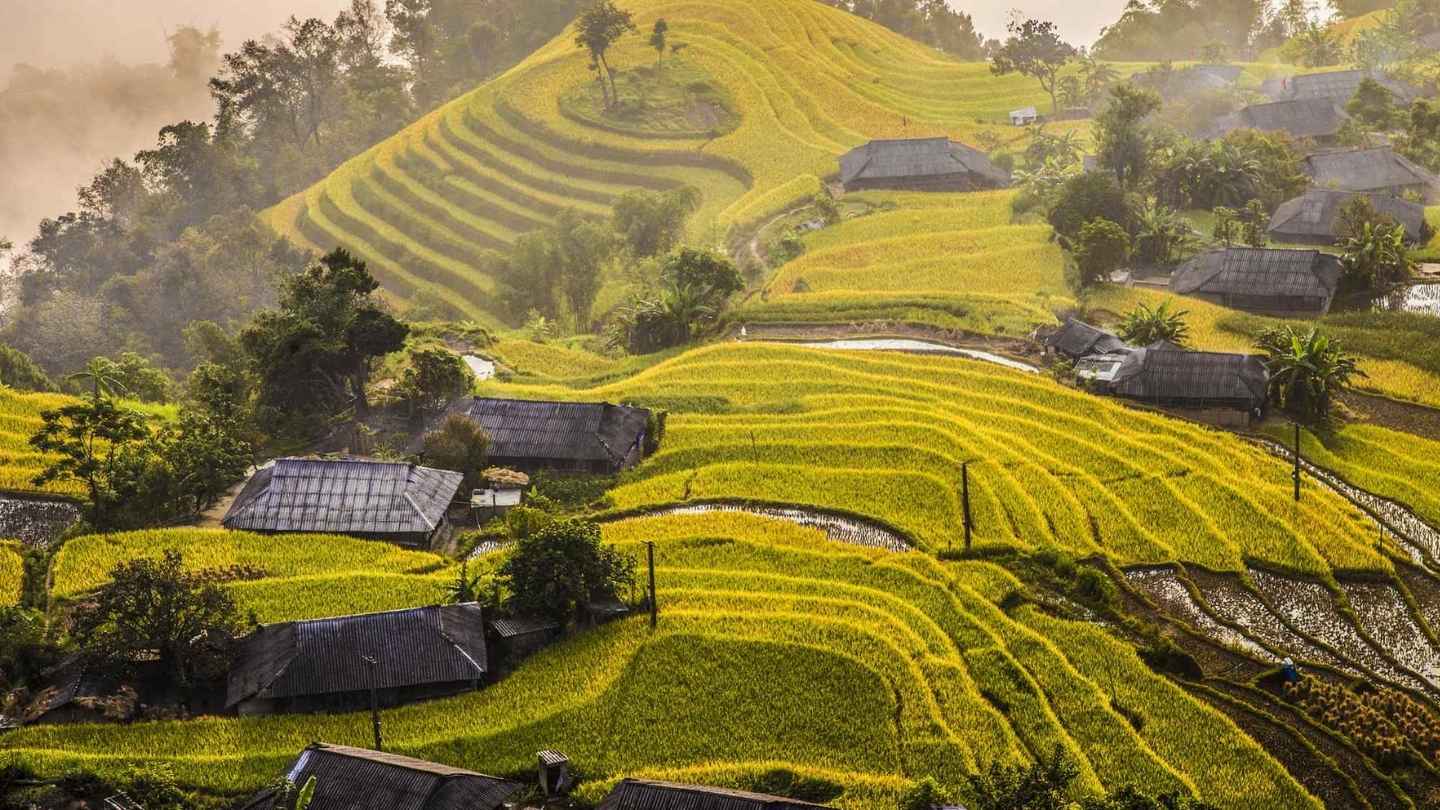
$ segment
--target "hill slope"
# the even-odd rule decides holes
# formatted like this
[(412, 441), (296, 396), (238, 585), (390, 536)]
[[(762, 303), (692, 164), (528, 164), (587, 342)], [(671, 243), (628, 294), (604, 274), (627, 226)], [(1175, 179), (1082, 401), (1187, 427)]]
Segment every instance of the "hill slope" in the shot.
[[(836, 173), (836, 156), (870, 138), (945, 134), (971, 141), (982, 128), (1013, 135), (1014, 130), (1000, 125), (1008, 109), (1045, 100), (1036, 82), (1017, 76), (992, 78), (985, 63), (961, 64), (872, 23), (809, 0), (730, 0), (726, 3), (637, 0), (627, 3), (643, 33), (661, 16), (671, 25), (670, 41), (686, 45), (679, 58), (718, 91), (740, 122), (733, 130), (720, 135), (701, 122), (689, 133), (668, 128), (647, 133), (595, 118), (580, 100), (592, 78), (587, 57), (565, 33), (506, 74), (437, 110), (394, 137), (352, 160), (324, 181), (267, 212), (266, 219), (282, 233), (320, 250), (343, 244), (365, 257), (392, 294), (437, 311), (494, 323), (492, 260), (484, 251), (509, 246), (518, 235), (541, 226), (566, 207), (603, 215), (618, 195), (634, 188), (665, 189), (688, 183), (703, 192), (703, 205), (691, 223), (696, 234), (723, 235), (732, 227), (752, 224), (817, 191), (822, 177)], [(638, 33), (625, 38), (609, 59), (623, 70), (652, 65), (655, 56)]]

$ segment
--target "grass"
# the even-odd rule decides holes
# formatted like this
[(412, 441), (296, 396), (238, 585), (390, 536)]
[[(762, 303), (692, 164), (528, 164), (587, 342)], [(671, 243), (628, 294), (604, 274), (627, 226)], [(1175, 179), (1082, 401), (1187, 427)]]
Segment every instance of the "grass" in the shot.
[(201, 529), (163, 529), (118, 534), (85, 536), (68, 541), (56, 555), (51, 567), (51, 594), (60, 601), (73, 601), (105, 583), (117, 563), (141, 558), (158, 559), (166, 550), (180, 551), (189, 570), (230, 572), (221, 577), (243, 615), (253, 611), (261, 622), (288, 621), (404, 608), (434, 604), (451, 577), (451, 563), (431, 553), (403, 550), (389, 544), (335, 536), (309, 535), (268, 535)]
[(495, 385), (493, 391), (504, 395), (619, 400), (669, 399), (673, 404), (662, 449), (610, 493), (616, 509), (629, 510), (688, 501), (733, 499), (807, 506), (855, 514), (900, 530), (923, 549), (942, 549), (960, 542), (959, 464), (971, 460), (976, 547), (1023, 549), (1058, 547), (1078, 555), (1105, 554), (1122, 565), (1186, 559), (1219, 570), (1239, 571), (1249, 561), (1323, 577), (1335, 570), (1389, 571), (1389, 562), (1371, 548), (1371, 530), (1362, 512), (1322, 490), (1296, 506), (1290, 498), (1288, 471), (1283, 462), (1227, 434), (1123, 407), (1040, 378), (970, 361), (902, 355), (861, 355), (776, 345), (743, 343), (709, 346), (667, 360), (624, 380), (579, 391), (559, 386)]
[(21, 544), (11, 541), (0, 541), (0, 608), (16, 606), (20, 603), (24, 590), (24, 568)]
[(734, 130), (739, 125), (739, 119), (722, 87), (707, 73), (683, 57), (672, 57), (663, 64), (639, 67), (623, 72), (616, 77), (617, 102), (608, 104), (598, 82), (590, 82), (572, 89), (559, 101), (565, 115), (594, 127), (635, 136), (712, 138)]
[[(1071, 643), (1089, 628), (1052, 627), (1038, 614), (1005, 615), (993, 601), (998, 592), (1019, 586), (1003, 570), (981, 563), (943, 564), (920, 554), (895, 555), (831, 543), (815, 530), (739, 513), (625, 520), (605, 527), (605, 540), (638, 555), (645, 541), (656, 541), (661, 620), (654, 633), (639, 616), (578, 636), (540, 653), (506, 679), (475, 694), (386, 711), (386, 749), (499, 774), (527, 774), (532, 750), (554, 746), (566, 751), (587, 779), (581, 794), (590, 798), (623, 774), (755, 788), (765, 773), (781, 768), (837, 784), (842, 807), (892, 807), (907, 781), (929, 775), (952, 785), (992, 762), (1021, 763), (1057, 744), (1082, 767), (1077, 796), (1134, 784), (1150, 792), (1187, 788), (1221, 807), (1315, 808), (1319, 805), (1226, 719), (1145, 669), (1128, 649), (1100, 656), (1110, 642), (1102, 635)], [(185, 783), (220, 792), (241, 793), (271, 780), (313, 738), (361, 744), (370, 730), (365, 714), (158, 721), (129, 727), (28, 727), (0, 738), (0, 750), (44, 775), (79, 767), (110, 773), (138, 763), (165, 764)], [(1137, 731), (1105, 696), (1118, 687), (1126, 711), (1148, 719)], [(1124, 682), (1114, 687), (1107, 676), (1117, 668)]]

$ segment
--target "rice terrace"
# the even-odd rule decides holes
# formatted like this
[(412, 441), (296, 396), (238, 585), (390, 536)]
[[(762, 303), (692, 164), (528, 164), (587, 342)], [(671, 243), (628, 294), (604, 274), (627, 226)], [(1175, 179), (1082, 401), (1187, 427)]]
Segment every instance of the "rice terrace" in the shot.
[[(157, 124), (158, 138), (133, 156), (103, 155), (72, 206), (0, 241), (7, 282), (0, 297), (0, 807), (113, 810), (527, 810), (1187, 810), (1440, 808), (1440, 321), (1430, 300), (1440, 276), (1440, 6), (1433, 1), (1140, 0), (1054, 21), (1022, 2), (996, 30), (982, 0), (563, 0), (335, 0), (327, 15), (276, 20), (265, 37), (240, 41), (167, 19), (168, 75), (210, 95), (209, 116)], [(68, 86), (22, 65), (0, 90), (0, 115)]]

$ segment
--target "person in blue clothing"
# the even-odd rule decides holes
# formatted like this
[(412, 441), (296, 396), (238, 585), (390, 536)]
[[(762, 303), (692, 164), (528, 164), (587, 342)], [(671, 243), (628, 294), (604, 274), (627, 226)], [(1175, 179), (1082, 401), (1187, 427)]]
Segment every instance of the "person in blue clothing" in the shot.
[(1282, 673), (1284, 678), (1287, 683), (1297, 683), (1300, 678), (1297, 667), (1291, 658), (1287, 657), (1282, 661)]

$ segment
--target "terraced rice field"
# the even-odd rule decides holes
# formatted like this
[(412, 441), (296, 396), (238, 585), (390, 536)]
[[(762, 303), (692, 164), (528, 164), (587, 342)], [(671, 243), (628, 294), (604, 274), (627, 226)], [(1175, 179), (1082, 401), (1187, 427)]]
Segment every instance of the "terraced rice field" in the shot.
[[(890, 807), (908, 780), (930, 775), (952, 784), (992, 762), (1020, 763), (1059, 744), (1082, 768), (1076, 790), (1086, 793), (1133, 784), (1149, 791), (1192, 790), (1221, 808), (1317, 808), (1321, 805), (1229, 720), (1146, 667), (1132, 651), (1091, 626), (1053, 619), (1026, 607), (1008, 615), (997, 606), (1020, 585), (999, 567), (983, 563), (943, 564), (926, 555), (847, 546), (828, 541), (820, 531), (755, 515), (715, 513), (625, 520), (605, 527), (605, 540), (637, 554), (648, 539), (657, 542), (660, 626), (653, 634), (642, 616), (589, 632), (541, 653), (507, 679), (478, 693), (385, 712), (387, 749), (495, 773), (524, 773), (534, 749), (560, 747), (586, 769), (588, 797), (622, 774), (750, 787), (761, 773), (781, 767), (840, 785), (842, 807)], [(129, 727), (33, 727), (0, 737), (0, 749), (45, 774), (80, 765), (106, 772), (138, 761), (168, 763), (183, 782), (236, 793), (267, 782), (312, 738), (360, 744), (369, 732), (363, 714), (157, 722)]]
[[(983, 129), (1014, 139), (1016, 130), (1000, 123), (1014, 106), (1044, 101), (1037, 83), (1019, 76), (992, 78), (985, 63), (960, 63), (864, 20), (806, 0), (732, 0), (722, 3), (637, 0), (626, 5), (643, 31), (661, 16), (670, 23), (672, 41), (686, 43), (686, 63), (713, 78), (737, 108), (739, 128), (715, 138), (712, 132), (625, 134), (565, 112), (559, 100), (591, 77), (587, 56), (575, 48), (570, 34), (562, 35), (504, 75), (428, 115), (401, 133), (348, 162), (327, 179), (267, 212), (266, 218), (280, 233), (319, 250), (343, 244), (365, 258), (389, 291), (404, 300), (494, 325), (492, 255), (569, 207), (604, 216), (618, 195), (636, 188), (660, 190), (689, 184), (702, 192), (703, 204), (690, 223), (696, 237), (724, 237), (732, 227), (756, 224), (819, 191), (821, 179), (837, 172), (837, 156), (870, 138), (945, 134), (970, 142)], [(624, 38), (608, 59), (622, 69), (654, 61), (643, 36)]]
[(1374, 549), (1374, 527), (1366, 515), (1335, 494), (1320, 489), (1296, 505), (1286, 462), (1234, 436), (1134, 410), (1060, 386), (1044, 378), (968, 360), (819, 350), (772, 344), (711, 345), (662, 362), (625, 380), (580, 391), (563, 386), (491, 385), (485, 390), (511, 396), (672, 402), (663, 449), (617, 485), (610, 495), (617, 510), (641, 510), (687, 503), (728, 500), (811, 508), (852, 515), (897, 531), (925, 550), (943, 549), (961, 544), (960, 463), (970, 460), (976, 546), (1029, 549), (1057, 547), (1081, 556), (1103, 553), (1123, 565), (1188, 560), (1219, 570), (1242, 571), (1248, 560), (1324, 577), (1334, 570), (1390, 571), (1390, 561)]
[(1010, 225), (1012, 192), (997, 191), (971, 194), (853, 194), (854, 200), (876, 205), (873, 212), (803, 236), (807, 253), (781, 267), (759, 297), (752, 297), (734, 318), (751, 322), (861, 322), (894, 321), (989, 334), (1027, 334), (1035, 325), (1055, 322), (1054, 312), (1075, 306), (1064, 280), (1061, 249), (1051, 241), (1048, 225)]
[[(1152, 290), (1106, 286), (1092, 295), (1088, 305), (1094, 310), (1105, 310), (1120, 316), (1140, 303), (1155, 304), (1169, 299), (1172, 307), (1188, 311), (1187, 321), (1191, 331), (1191, 343), (1196, 349), (1231, 352), (1254, 352), (1253, 324), (1247, 325), (1245, 331), (1239, 330), (1239, 324), (1251, 316), (1200, 300)], [(1405, 360), (1402, 355), (1380, 357), (1365, 354), (1363, 350), (1352, 345), (1360, 360), (1360, 368), (1368, 374), (1368, 379), (1355, 380), (1357, 388), (1381, 395), (1440, 408), (1440, 375)], [(1257, 323), (1284, 323), (1274, 319), (1256, 319)], [(1298, 326), (1307, 329), (1311, 322), (1301, 321)]]
[(14, 541), (0, 540), (0, 608), (12, 606), (19, 604), (23, 591), (24, 569), (20, 545)]
[(63, 603), (73, 601), (107, 581), (111, 570), (120, 562), (142, 558), (158, 559), (167, 549), (181, 552), (188, 570), (215, 572), (235, 600), (243, 616), (253, 611), (260, 622), (288, 621), (421, 606), (436, 603), (454, 576), (453, 563), (431, 553), (403, 550), (389, 544), (335, 536), (311, 535), (265, 535), (202, 529), (166, 529), (75, 538), (64, 544), (51, 564), (51, 596)]

